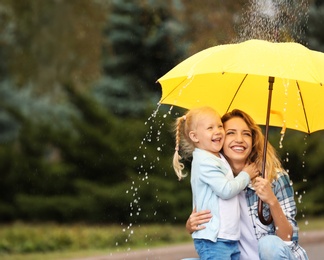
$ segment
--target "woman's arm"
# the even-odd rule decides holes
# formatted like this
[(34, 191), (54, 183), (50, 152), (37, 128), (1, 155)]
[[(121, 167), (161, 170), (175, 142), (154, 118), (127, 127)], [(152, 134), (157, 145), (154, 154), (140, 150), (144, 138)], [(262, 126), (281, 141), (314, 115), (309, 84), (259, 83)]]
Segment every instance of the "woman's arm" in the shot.
[(283, 210), (277, 198), (273, 192), (270, 185), (269, 181), (261, 177), (257, 177), (254, 182), (253, 186), (257, 194), (261, 200), (269, 205), (271, 214), (273, 219), (276, 230), (276, 235), (285, 241), (292, 241), (293, 228), (283, 211)]
[(197, 212), (196, 213), (196, 209), (194, 209), (188, 219), (186, 223), (186, 228), (187, 230), (190, 234), (194, 232), (195, 231), (205, 229), (205, 226), (201, 225), (208, 222), (212, 217), (211, 211), (209, 210), (204, 210)]

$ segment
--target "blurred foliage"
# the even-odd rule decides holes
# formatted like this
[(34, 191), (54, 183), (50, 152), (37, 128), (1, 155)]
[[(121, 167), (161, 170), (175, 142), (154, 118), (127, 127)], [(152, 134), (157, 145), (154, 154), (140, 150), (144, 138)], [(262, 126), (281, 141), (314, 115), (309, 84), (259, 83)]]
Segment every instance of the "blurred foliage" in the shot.
[[(132, 1), (88, 0), (73, 1), (41, 0), (1, 0), (0, 5), (0, 157), (0, 222), (20, 220), (33, 222), (52, 221), (64, 223), (78, 222), (99, 223), (122, 223), (126, 225), (146, 223), (184, 223), (191, 211), (191, 193), (189, 179), (178, 182), (171, 166), (174, 147), (171, 125), (175, 117), (182, 113), (181, 109), (170, 109), (165, 106), (155, 107), (161, 92), (156, 80), (180, 61), (194, 52), (212, 45), (234, 41), (240, 36), (237, 31), (242, 17), (241, 11), (246, 9), (245, 1), (207, 1), (203, 6), (199, 0), (187, 2), (179, 0)], [(293, 181), (302, 214), (322, 215), (324, 211), (321, 202), (323, 177), (320, 173), (323, 166), (322, 131), (306, 138), (302, 133), (287, 131), (284, 141), (284, 148), (278, 150)], [(323, 20), (316, 18), (309, 25), (309, 36), (317, 40), (320, 47), (323, 42), (313, 29)], [(275, 128), (271, 133), (271, 143), (277, 143), (277, 133)], [(309, 15), (322, 16), (318, 5)]]
[(18, 86), (24, 86), (28, 83), (32, 83), (39, 94), (58, 91), (61, 83), (72, 78), (74, 82), (83, 85), (98, 77), (100, 73), (100, 64), (98, 61), (101, 55), (100, 48), (96, 48), (101, 44), (101, 34), (102, 28), (107, 9), (102, 1), (89, 1), (85, 0), (73, 1), (61, 1), (51, 0), (47, 1), (37, 0), (29, 0), (25, 1), (15, 0), (2, 0), (0, 6), (0, 11), (2, 23), (0, 21), (0, 29), (3, 39), (1, 42), (1, 49), (6, 58), (4, 65), (11, 80)]
[[(136, 116), (142, 116), (148, 105), (158, 102), (161, 90), (157, 87), (153, 87), (156, 80), (178, 62), (185, 52), (185, 43), (182, 39), (185, 29), (170, 11), (169, 2), (150, 1), (140, 5), (141, 1), (127, 0), (112, 1), (111, 13), (108, 17), (104, 31), (104, 39), (102, 61), (103, 75), (95, 85), (93, 89), (94, 94), (101, 103), (111, 111), (120, 116), (125, 116), (129, 115)], [(179, 44), (174, 44), (177, 40)]]
[(115, 225), (111, 226), (89, 225), (72, 225), (42, 224), (27, 225), (20, 223), (15, 223), (10, 225), (0, 227), (2, 231), (0, 234), (0, 257), (4, 258), (7, 256), (21, 254), (42, 253), (44, 258), (44, 253), (53, 252), (60, 252), (62, 254), (67, 251), (74, 251), (103, 249), (107, 252), (115, 253), (117, 246), (120, 251), (127, 248), (133, 248), (179, 243), (190, 241), (190, 237), (187, 233), (183, 226), (179, 226), (164, 224), (165, 225), (135, 226), (128, 230), (126, 227)]
[(308, 26), (306, 31), (306, 35), (307, 41), (309, 45), (309, 48), (319, 51), (324, 52), (324, 37), (322, 31), (324, 27), (324, 1), (322, 0), (316, 0), (314, 4), (310, 6), (309, 13)]
[(324, 177), (320, 173), (323, 166), (323, 161), (321, 155), (324, 154), (324, 149), (320, 142), (324, 137), (324, 132), (322, 131), (316, 132), (310, 135), (296, 131), (287, 129), (282, 144), (282, 149), (279, 144), (280, 136), (280, 129), (274, 128), (272, 131), (271, 142), (277, 150), (280, 157), (285, 168), (289, 174), (294, 186), (296, 201), (298, 209), (298, 217), (305, 217), (305, 215), (312, 216), (322, 215), (324, 211), (324, 206), (319, 197), (323, 194), (322, 187), (324, 181)]
[(205, 1), (203, 5), (200, 0), (195, 0), (193, 1), (182, 1), (183, 5), (183, 12), (178, 12), (177, 15), (182, 22), (190, 29), (185, 36), (193, 42), (188, 50), (188, 55), (191, 55), (203, 49), (216, 45), (230, 43), (238, 36), (237, 28), (237, 24), (240, 18), (240, 15), (248, 2), (244, 0), (228, 1), (215, 1), (211, 0)]

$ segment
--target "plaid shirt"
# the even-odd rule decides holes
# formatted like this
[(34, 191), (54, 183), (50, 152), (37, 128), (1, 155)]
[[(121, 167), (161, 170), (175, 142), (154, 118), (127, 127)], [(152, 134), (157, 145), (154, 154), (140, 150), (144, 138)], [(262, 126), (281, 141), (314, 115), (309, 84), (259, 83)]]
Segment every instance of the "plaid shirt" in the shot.
[[(297, 223), (295, 219), (296, 213), (296, 204), (294, 198), (294, 193), (291, 181), (290, 182), (289, 175), (278, 171), (278, 176), (277, 180), (273, 181), (272, 185), (272, 189), (279, 202), (282, 209), (288, 220), (293, 228), (292, 242), (288, 245), (294, 254), (298, 259), (308, 259), (305, 251), (298, 243), (298, 230)], [(272, 223), (267, 226), (261, 223), (258, 217), (258, 197), (255, 192), (253, 188), (249, 185), (246, 191), (246, 198), (248, 207), (249, 215), (252, 221), (254, 230), (257, 240), (264, 236), (269, 235), (275, 235), (275, 227)], [(263, 206), (263, 214), (266, 219), (268, 218), (270, 211), (268, 204), (264, 203)]]

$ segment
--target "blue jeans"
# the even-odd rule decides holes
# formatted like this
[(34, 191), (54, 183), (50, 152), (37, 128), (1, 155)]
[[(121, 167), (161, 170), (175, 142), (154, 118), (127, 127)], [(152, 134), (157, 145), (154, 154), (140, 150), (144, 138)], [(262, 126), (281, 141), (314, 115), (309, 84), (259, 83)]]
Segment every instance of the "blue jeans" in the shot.
[(273, 235), (268, 235), (261, 238), (258, 243), (258, 248), (260, 260), (267, 260), (280, 259), (295, 260), (297, 259), (288, 246), (284, 242), (284, 241), (277, 236)]
[(238, 245), (238, 241), (234, 241), (222, 239), (218, 239), (217, 242), (213, 242), (209, 240), (201, 239), (194, 239), (194, 242), (195, 248), (200, 258), (200, 260), (239, 260), (240, 258), (240, 251)]

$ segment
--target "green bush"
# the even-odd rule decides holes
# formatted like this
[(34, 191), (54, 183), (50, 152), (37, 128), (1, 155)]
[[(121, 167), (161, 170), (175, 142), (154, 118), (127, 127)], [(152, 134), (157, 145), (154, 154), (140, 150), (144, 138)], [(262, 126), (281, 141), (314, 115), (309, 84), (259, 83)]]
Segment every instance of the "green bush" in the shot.
[(157, 226), (132, 226), (126, 227), (114, 225), (104, 226), (92, 226), (79, 224), (75, 224), (70, 226), (53, 224), (30, 224), (16, 223), (11, 225), (5, 225), (1, 226), (0, 241), (0, 254), (38, 253), (89, 250), (100, 249), (104, 249), (109, 251), (113, 251), (117, 248), (142, 247), (146, 245), (154, 245), (177, 242), (190, 241), (190, 237), (185, 230), (184, 226), (179, 227), (169, 225)]

